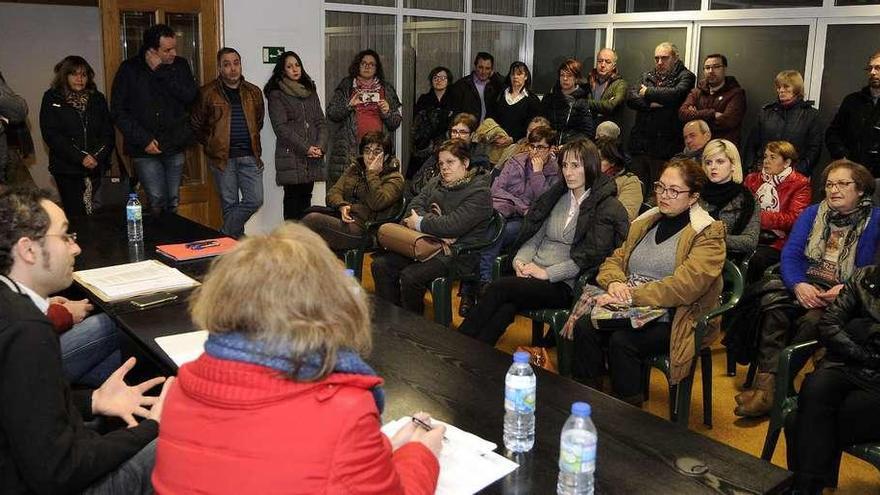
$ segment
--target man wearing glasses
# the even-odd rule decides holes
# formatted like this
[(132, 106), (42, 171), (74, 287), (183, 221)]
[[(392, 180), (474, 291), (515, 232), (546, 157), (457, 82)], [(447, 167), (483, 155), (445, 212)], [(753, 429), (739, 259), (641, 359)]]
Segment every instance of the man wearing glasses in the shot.
[[(0, 193), (0, 222), (4, 226), (0, 239), (0, 334), (0, 493), (78, 493), (95, 494), (128, 493), (133, 494), (152, 493), (150, 478), (155, 456), (155, 443), (165, 395), (172, 381), (159, 377), (129, 387), (123, 380), (136, 363), (132, 357), (95, 390), (72, 390), (62, 373), (60, 345), (45, 311), (49, 305), (48, 296), (69, 286), (72, 281), (74, 258), (81, 252), (73, 234), (67, 232), (68, 223), (63, 211), (42, 192), (33, 190), (7, 190)], [(102, 435), (86, 427), (84, 421), (99, 416), (118, 417), (127, 423), (128, 427)], [(160, 397), (147, 397), (144, 393), (165, 381)], [(135, 414), (146, 419), (138, 423), (134, 418)]]
[(745, 92), (738, 83), (735, 77), (725, 75), (728, 64), (727, 58), (721, 54), (711, 54), (706, 57), (703, 66), (704, 77), (689, 94), (678, 110), (678, 114), (681, 122), (686, 123), (697, 119), (705, 121), (708, 125), (714, 138), (726, 139), (739, 146), (741, 134), (741, 125), (746, 109), (746, 96)]
[(690, 91), (694, 87), (695, 75), (686, 68), (680, 59), (677, 47), (669, 42), (663, 42), (655, 48), (654, 57), (655, 65), (653, 69), (643, 74), (637, 83), (630, 87), (627, 94), (627, 105), (636, 111), (636, 120), (630, 136), (630, 151), (633, 157), (632, 168), (645, 185), (653, 184), (659, 178), (659, 170), (663, 163), (683, 149), (682, 123), (679, 119), (678, 111)]
[(851, 93), (844, 98), (837, 113), (827, 129), (825, 140), (830, 154), (833, 160), (844, 158), (862, 164), (871, 171), (874, 177), (880, 177), (880, 49), (871, 55), (865, 68), (868, 79), (868, 85), (857, 92)]

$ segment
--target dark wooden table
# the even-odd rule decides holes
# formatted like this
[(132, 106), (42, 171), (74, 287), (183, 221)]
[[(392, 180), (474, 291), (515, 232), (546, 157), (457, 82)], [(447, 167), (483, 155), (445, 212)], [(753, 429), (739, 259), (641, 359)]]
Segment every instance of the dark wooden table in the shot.
[[(560, 431), (574, 400), (591, 403), (598, 434), (597, 493), (630, 494), (781, 493), (790, 483), (791, 473), (759, 459), (645, 412), (565, 378), (538, 369), (536, 444), (531, 452), (510, 457), (520, 464), (520, 468), (486, 489), (483, 493), (524, 494), (553, 494), (555, 490)], [(374, 350), (367, 360), (385, 380), (387, 404), (382, 418), (387, 421), (422, 410), (498, 444), (503, 455), (502, 429), (504, 376), (511, 362), (510, 356), (393, 305), (373, 298)], [(125, 332), (171, 373), (175, 365), (154, 342), (156, 337), (194, 330), (183, 303), (176, 303), (144, 311), (107, 309)], [(91, 267), (114, 263), (125, 249), (107, 249), (101, 252), (89, 252), (84, 242), (83, 265)], [(211, 236), (195, 230), (194, 238), (177, 238), (176, 243)], [(695, 475), (685, 473), (695, 465), (708, 472)], [(120, 244), (125, 248), (125, 236), (115, 236)], [(102, 252), (113, 257), (104, 262)]]

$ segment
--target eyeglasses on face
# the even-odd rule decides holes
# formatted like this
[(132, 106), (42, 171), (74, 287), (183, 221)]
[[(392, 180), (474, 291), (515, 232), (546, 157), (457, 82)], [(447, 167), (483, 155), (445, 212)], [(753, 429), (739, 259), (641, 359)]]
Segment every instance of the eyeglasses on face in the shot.
[(77, 243), (77, 233), (65, 233), (63, 234), (45, 234), (40, 237), (59, 237), (65, 242), (69, 244)]
[(529, 149), (533, 151), (545, 151), (550, 149), (550, 145), (533, 144), (529, 144)]
[(665, 194), (668, 198), (672, 199), (676, 199), (681, 194), (690, 192), (690, 190), (682, 190), (674, 188), (668, 187), (659, 182), (655, 182), (653, 188), (655, 195), (661, 196)]
[(851, 185), (855, 183), (855, 181), (839, 181), (837, 182), (826, 182), (824, 186), (827, 191), (840, 191), (846, 189)]
[(718, 70), (724, 67), (722, 64), (715, 64), (711, 65), (704, 65), (704, 70)]
[(466, 136), (471, 134), (470, 130), (468, 129), (464, 130), (454, 128), (450, 130), (450, 135), (453, 136)]
[(364, 149), (363, 154), (366, 155), (370, 155), (374, 156), (379, 154), (383, 152), (384, 150), (380, 147), (368, 147)]
[(444, 74), (440, 73), (442, 74), (437, 74), (432, 77), (432, 80), (448, 80), (448, 77)]
[(364, 68), (376, 67), (376, 63), (374, 62), (361, 62), (359, 65)]

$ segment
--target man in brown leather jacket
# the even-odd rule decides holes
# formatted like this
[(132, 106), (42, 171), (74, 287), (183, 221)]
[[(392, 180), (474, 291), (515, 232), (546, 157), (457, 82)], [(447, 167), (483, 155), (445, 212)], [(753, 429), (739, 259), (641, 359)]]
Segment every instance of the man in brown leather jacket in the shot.
[(204, 146), (221, 200), (223, 218), (222, 233), (234, 237), (243, 236), (245, 223), (261, 207), (263, 200), (263, 163), (260, 158), (261, 153), (260, 134), (264, 118), (264, 103), (261, 89), (243, 79), (240, 54), (233, 48), (223, 47), (218, 53), (219, 78), (206, 84), (201, 88), (198, 103), (192, 112), (192, 126), (198, 139)]

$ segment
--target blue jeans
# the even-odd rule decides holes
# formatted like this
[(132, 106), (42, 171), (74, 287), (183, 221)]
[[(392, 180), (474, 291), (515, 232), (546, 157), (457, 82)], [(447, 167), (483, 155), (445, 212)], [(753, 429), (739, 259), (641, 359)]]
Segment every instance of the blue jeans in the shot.
[(154, 439), (131, 458), (83, 491), (83, 495), (150, 495), (154, 493), (151, 481), (151, 476), (155, 463), (157, 440)]
[(521, 229), (522, 221), (522, 217), (514, 217), (506, 220), (505, 226), (501, 236), (497, 242), (484, 249), (481, 253), (479, 270), (481, 282), (487, 282), (491, 280), (492, 276), (492, 268), (494, 261), (499, 255), (502, 249), (514, 243)]
[(213, 167), (212, 170), (221, 201), (223, 218), (223, 224), (220, 230), (226, 235), (237, 238), (244, 234), (244, 227), (249, 218), (263, 205), (263, 184), (262, 179), (263, 171), (255, 157), (250, 156), (229, 159), (223, 171)]
[(116, 326), (110, 317), (105, 313), (90, 315), (85, 319), (60, 336), (60, 342), (64, 375), (70, 384), (84, 385), (97, 389), (121, 364), (121, 356)]
[(163, 154), (149, 157), (134, 157), (133, 161), (139, 181), (142, 183), (150, 203), (150, 209), (155, 214), (163, 212), (175, 212), (179, 202), (179, 192), (185, 159), (185, 154), (181, 152), (176, 154), (168, 155)]

